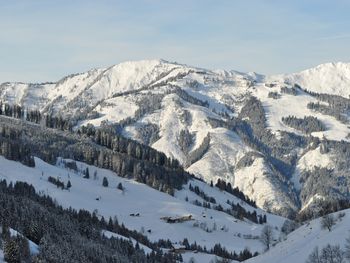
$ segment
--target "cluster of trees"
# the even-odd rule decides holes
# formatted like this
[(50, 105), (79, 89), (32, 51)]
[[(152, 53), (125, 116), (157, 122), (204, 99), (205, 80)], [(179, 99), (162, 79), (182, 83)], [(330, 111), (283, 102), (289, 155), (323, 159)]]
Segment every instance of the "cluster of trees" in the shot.
[(325, 115), (333, 116), (334, 117), (341, 122), (346, 124), (347, 122), (348, 124), (348, 118), (345, 112), (343, 112), (338, 108), (329, 106), (329, 105), (322, 104), (318, 102), (314, 103), (315, 102), (311, 102), (307, 104), (307, 108), (321, 113)]
[(170, 85), (173, 89), (174, 87), (174, 93), (178, 95), (179, 97), (185, 101), (186, 101), (192, 104), (204, 107), (209, 107), (209, 105), (208, 101), (203, 101), (193, 96), (192, 96), (187, 92), (183, 89), (177, 86), (171, 85)]
[(4, 104), (1, 100), (0, 102), (0, 115), (4, 115), (10, 117), (21, 119), (25, 118), (24, 117), (24, 110), (21, 106), (17, 105), (12, 105), (5, 103)]
[[(82, 128), (80, 134), (67, 132), (63, 134), (57, 133), (49, 129), (42, 129), (38, 126), (28, 124), (18, 120), (13, 123), (12, 119), (0, 119), (2, 130), (5, 130), (7, 134), (11, 135), (12, 140), (24, 149), (30, 149), (30, 153), (22, 158), (31, 158), (32, 154), (50, 163), (56, 163), (56, 158), (59, 157), (85, 162), (88, 164), (112, 170), (122, 177), (129, 177), (146, 184), (158, 190), (171, 194), (177, 189), (181, 189), (183, 185), (193, 176), (182, 169), (177, 160), (167, 158), (165, 154), (159, 152), (149, 147), (104, 130), (96, 130), (93, 128)], [(0, 136), (0, 143), (9, 140)]]
[(201, 144), (198, 148), (187, 154), (186, 162), (185, 163), (185, 167), (189, 167), (192, 164), (196, 162), (201, 159), (208, 150), (210, 146), (210, 133), (208, 133), (204, 138)]
[(237, 169), (241, 169), (242, 168), (251, 166), (254, 163), (255, 159), (259, 158), (263, 158), (264, 156), (261, 154), (257, 152), (248, 152), (237, 162), (236, 167)]
[(334, 157), (335, 169), (331, 169), (323, 167), (315, 167), (312, 170), (302, 171), (300, 180), (304, 184), (300, 194), (301, 202), (306, 203), (313, 196), (317, 194), (328, 197), (327, 200), (318, 200), (314, 202), (312, 211), (305, 210), (305, 211), (297, 216), (302, 219), (320, 216), (343, 209), (349, 208), (349, 204), (347, 200), (349, 200), (349, 190), (350, 183), (346, 175), (349, 167), (349, 151), (350, 149), (348, 143), (344, 142), (337, 142), (323, 141), (321, 147), (322, 152), (326, 152), (331, 151)]
[(30, 167), (34, 167), (35, 163), (33, 158), (31, 154), (31, 150), (28, 146), (21, 143), (18, 139), (21, 135), (19, 131), (14, 130), (7, 128), (3, 126), (2, 128), (1, 126), (0, 141), (0, 155), (4, 156), (7, 159), (21, 162), (21, 163), (26, 165)]
[[(239, 115), (239, 120), (231, 121), (234, 129), (248, 146), (262, 153), (265, 157), (264, 159), (276, 169), (276, 176), (282, 183), (286, 183), (285, 175), (289, 176), (292, 170), (291, 168), (295, 159), (290, 153), (295, 145), (296, 140), (289, 141), (281, 137), (281, 140), (277, 139), (275, 135), (266, 127), (266, 118), (264, 109), (260, 101), (254, 97), (249, 97), (246, 101), (245, 105), (243, 106)], [(288, 134), (282, 134), (287, 138)]]
[[(254, 97), (248, 97), (239, 114), (238, 118), (234, 117), (225, 120), (208, 119), (213, 127), (224, 127), (237, 133), (246, 145), (259, 153), (248, 153), (237, 163), (237, 168), (249, 166), (253, 163), (256, 158), (263, 158), (265, 162), (269, 165), (275, 177), (275, 181), (286, 187), (285, 191), (288, 192), (291, 199), (298, 203), (298, 196), (294, 189), (292, 184), (289, 183), (289, 179), (293, 172), (298, 159), (296, 148), (302, 148), (311, 147), (310, 149), (320, 146), (320, 139), (312, 136), (304, 136), (289, 132), (284, 131), (280, 131), (278, 139), (266, 126), (266, 118), (264, 109), (260, 101)], [(275, 212), (285, 216), (293, 218), (296, 215), (293, 209), (287, 207)], [(350, 155), (344, 154), (348, 157), (342, 156), (335, 161), (343, 163), (339, 167), (344, 166), (348, 166)], [(346, 144), (337, 146), (339, 152), (341, 151), (348, 152), (345, 148), (349, 147)], [(296, 92), (299, 88), (295, 87)]]
[(182, 242), (182, 244), (185, 248), (187, 250), (198, 251), (200, 252), (214, 254), (220, 257), (227, 259), (239, 261), (244, 261), (250, 258), (254, 257), (258, 255), (258, 252), (253, 253), (247, 248), (246, 248), (242, 251), (238, 253), (234, 252), (230, 252), (224, 247), (223, 247), (219, 244), (215, 244), (213, 248), (209, 250), (205, 247), (202, 247), (195, 242), (195, 243), (190, 244), (187, 238), (185, 238)]
[(116, 124), (113, 125), (118, 133), (121, 134), (123, 129), (127, 126), (132, 124), (136, 122), (144, 116), (145, 114), (161, 109), (161, 103), (165, 95), (166, 94), (158, 94), (150, 93), (143, 96), (137, 101), (136, 102), (138, 106), (138, 108), (135, 112), (133, 117), (128, 117), (120, 121)]
[(9, 263), (28, 262), (30, 262), (31, 258), (30, 250), (29, 245), (28, 239), (23, 236), (19, 234), (11, 234), (9, 227), (3, 225), (2, 230), (1, 236), (0, 243), (2, 238), (3, 246), (4, 260)]
[[(191, 189), (190, 190), (194, 192), (205, 200), (202, 202), (196, 199), (193, 202), (194, 205), (202, 207), (209, 209), (213, 209), (218, 211), (223, 212), (240, 220), (242, 220), (245, 218), (257, 224), (263, 224), (267, 222), (267, 218), (266, 215), (257, 215), (256, 209), (252, 212), (248, 211), (238, 203), (236, 205), (234, 202), (230, 202), (230, 200), (227, 200), (227, 204), (228, 204), (232, 207), (228, 208), (224, 208), (221, 204), (216, 204), (216, 202), (215, 198), (211, 197), (206, 194), (196, 186), (192, 188), (190, 185)], [(210, 232), (209, 227), (208, 229), (206, 226), (202, 228), (208, 232)], [(188, 198), (186, 198), (186, 201), (188, 201)]]
[(278, 99), (282, 96), (277, 92), (272, 92), (272, 91), (268, 93), (268, 98)]
[(324, 124), (319, 120), (315, 117), (311, 116), (304, 116), (304, 118), (298, 118), (294, 116), (289, 116), (285, 117), (282, 117), (282, 122), (287, 125), (293, 128), (301, 131), (307, 134), (309, 134), (313, 132), (323, 131), (327, 130)]
[(316, 194), (319, 194), (323, 196), (328, 196), (327, 201), (318, 200), (312, 204), (312, 211), (304, 210), (297, 216), (298, 220), (305, 220), (305, 219), (318, 217), (326, 214), (344, 209), (349, 208), (349, 195), (350, 181), (347, 175), (350, 167), (349, 158), (350, 160), (350, 143), (346, 141), (335, 141), (324, 139), (315, 147), (320, 146), (320, 153), (332, 156), (332, 160), (335, 164), (333, 169), (319, 167), (315, 167), (311, 170), (305, 171), (301, 173), (301, 182), (304, 184), (300, 194), (300, 198), (303, 203), (307, 202), (310, 198)]
[[(6, 103), (4, 105), (0, 100), (0, 115), (3, 115), (14, 118), (24, 120), (38, 124), (41, 123), (43, 117), (39, 110), (32, 110), (26, 109), (19, 105), (15, 104), (11, 105)], [(73, 126), (72, 122), (63, 118), (62, 116), (54, 116), (51, 114), (46, 114), (45, 119), (44, 125), (49, 128), (54, 128), (62, 130), (67, 130), (71, 131)]]
[(191, 183), (189, 186), (189, 190), (195, 193), (199, 196), (203, 198), (206, 202), (209, 202), (213, 204), (216, 204), (216, 201), (214, 197), (210, 196), (209, 196), (202, 190), (197, 186), (195, 186), (193, 187)]
[[(195, 199), (192, 203), (197, 206), (198, 206), (210, 209), (212, 208), (211, 203), (206, 201), (200, 202), (199, 200)], [(213, 209), (221, 211), (223, 211), (222, 207), (221, 206), (220, 204), (219, 206), (217, 206), (213, 207)]]
[(67, 189), (69, 189), (71, 186), (71, 182), (69, 181), (67, 182), (67, 186), (65, 186), (64, 182), (60, 181), (59, 178), (55, 178), (51, 176), (49, 176), (48, 179), (49, 182), (57, 186), (57, 188), (61, 188), (62, 190)]
[[(264, 159), (272, 165), (280, 173), (288, 177), (290, 176), (296, 161), (296, 155), (292, 154), (297, 147), (304, 148), (318, 138), (299, 136), (293, 133), (282, 131), (280, 133), (280, 138), (277, 138), (266, 126), (266, 120), (264, 108), (259, 100), (254, 97), (250, 97), (246, 102), (239, 115), (240, 120), (235, 120), (231, 121), (233, 130), (237, 132), (246, 144), (252, 148), (260, 152), (264, 155)], [(282, 182), (286, 182), (284, 177), (276, 174)]]
[[(248, 167), (249, 166), (249, 162), (254, 160), (253, 156), (263, 156), (265, 161), (271, 164), (276, 171), (276, 176), (287, 185), (286, 177), (290, 176), (297, 159), (297, 155), (294, 153), (296, 148), (303, 148), (319, 139), (315, 137), (303, 137), (290, 132), (280, 131), (280, 138), (277, 139), (273, 133), (268, 129), (266, 129), (264, 121), (265, 115), (263, 108), (258, 100), (254, 99), (249, 99), (246, 104), (248, 106), (243, 108), (241, 114), (242, 119), (233, 117), (229, 120), (225, 121), (213, 119), (208, 119), (213, 127), (224, 127), (237, 133), (247, 146), (262, 153), (252, 156), (252, 153), (248, 153), (248, 159), (243, 157), (240, 163), (241, 167), (245, 166), (244, 161)], [(251, 108), (259, 109), (260, 118), (256, 116), (257, 114), (250, 111)], [(249, 118), (250, 114), (255, 117)], [(260, 121), (250, 121), (255, 119)], [(257, 104), (259, 105), (252, 106), (252, 105)]]
[(33, 122), (39, 124), (41, 122), (42, 116), (39, 110), (31, 110), (26, 112), (26, 120), (30, 122)]
[(321, 101), (326, 102), (333, 108), (336, 108), (343, 112), (346, 112), (350, 110), (350, 99), (337, 95), (328, 94), (322, 93), (318, 93), (307, 90), (303, 90), (307, 93)]
[(241, 220), (243, 220), (243, 218), (245, 218), (257, 224), (262, 224), (267, 223), (267, 219), (266, 215), (257, 215), (257, 213), (255, 209), (253, 212), (248, 211), (238, 203), (236, 204), (233, 203), (235, 202), (230, 202), (228, 199), (227, 202), (230, 206), (231, 204), (231, 210), (227, 210), (228, 213)]
[(331, 213), (350, 208), (350, 204), (348, 200), (344, 198), (342, 199), (318, 200), (313, 203), (311, 209), (305, 209), (297, 214), (296, 219), (296, 221), (300, 222), (304, 222), (311, 219), (315, 219), (316, 218), (325, 216)]
[(237, 188), (238, 187), (232, 188), (232, 187), (231, 183), (227, 183), (223, 180), (222, 179), (218, 179), (217, 183), (214, 185), (220, 189), (220, 190), (225, 191), (242, 200), (243, 201), (256, 208), (257, 207), (255, 201), (252, 200)]
[(191, 146), (193, 139), (193, 135), (187, 130), (189, 129), (184, 129), (180, 131), (178, 139), (178, 143), (182, 151), (186, 154), (187, 154)]
[(283, 86), (285, 87), (281, 87), (280, 92), (283, 93), (295, 96), (297, 95), (297, 89), (298, 91), (297, 87), (294, 86), (290, 88)]
[(266, 127), (266, 118), (264, 109), (260, 100), (259, 101), (256, 97), (250, 96), (246, 101), (239, 114), (239, 118), (241, 119), (245, 119), (247, 118), (252, 129), (257, 131), (262, 128), (265, 129)]
[(72, 131), (73, 125), (74, 124), (70, 121), (66, 119), (65, 119), (61, 116), (55, 116), (48, 114), (45, 117), (45, 126), (49, 128), (53, 128), (55, 129)]
[(299, 224), (297, 222), (286, 219), (283, 224), (281, 228), (281, 232), (285, 235), (287, 235), (298, 228), (299, 226)]
[(332, 116), (336, 118), (338, 120), (344, 123), (348, 123), (348, 120), (347, 115), (349, 114), (350, 108), (350, 99), (337, 95), (328, 94), (320, 93), (313, 92), (308, 90), (304, 90), (305, 92), (323, 102), (325, 102), (328, 104), (312, 103), (312, 102), (307, 105), (308, 108), (319, 112), (323, 114)]
[(314, 249), (309, 256), (306, 262), (307, 263), (345, 263), (345, 258), (349, 260), (350, 260), (350, 247), (347, 247), (345, 252), (341, 249), (339, 245), (332, 245), (328, 244), (320, 250), (318, 249), (320, 248), (316, 247)]
[[(157, 242), (151, 242), (143, 235), (135, 231), (131, 231), (119, 224), (117, 220), (110, 218), (107, 223), (103, 217), (99, 219), (96, 214), (84, 210), (64, 209), (48, 196), (41, 196), (36, 193), (33, 187), (25, 183), (19, 182), (7, 185), (6, 181), (0, 181), (0, 223), (5, 232), (10, 228), (15, 229), (28, 239), (39, 245), (39, 254), (29, 256), (28, 243), (22, 239), (5, 234), (4, 243), (4, 255), (9, 263), (17, 263), (22, 258), (27, 262), (119, 262), (176, 262), (182, 258), (178, 255), (164, 253), (160, 248), (163, 244), (167, 249), (172, 242), (161, 240)], [(131, 241), (117, 238), (107, 238), (100, 234), (106, 229), (127, 237), (131, 237), (154, 250), (147, 256), (139, 245), (134, 246)]]
[(137, 130), (137, 134), (136, 136), (137, 140), (143, 143), (143, 144), (151, 146), (154, 143), (160, 138), (159, 133), (159, 128), (156, 124), (150, 123), (146, 123), (142, 125), (138, 125), (136, 128)]
[[(311, 196), (318, 194), (331, 197), (334, 194), (341, 197), (341, 191), (334, 192), (334, 188), (331, 188), (340, 183), (334, 174), (334, 170), (324, 167), (320, 167), (316, 166), (311, 170), (306, 170), (301, 173), (300, 181), (304, 186), (300, 193), (300, 197), (302, 202), (306, 203)], [(347, 189), (343, 189), (343, 197), (346, 198), (347, 194)]]
[(99, 145), (104, 146), (116, 152), (126, 154), (130, 157), (150, 162), (156, 165), (167, 167), (171, 169), (176, 169), (180, 168), (180, 164), (176, 159), (168, 158), (165, 154), (154, 149), (148, 146), (141, 144), (134, 140), (119, 135), (114, 132), (113, 128), (109, 127), (98, 129), (96, 129), (93, 125), (81, 126), (77, 132), (80, 135), (87, 135), (94, 142)]
[[(157, 110), (161, 109), (161, 103), (164, 97), (165, 96), (173, 93), (177, 95), (183, 100), (193, 104), (205, 107), (209, 107), (209, 103), (207, 101), (203, 101), (191, 95), (180, 87), (176, 86), (170, 84), (168, 90), (163, 94), (157, 94), (149, 92), (150, 93), (143, 93), (142, 95), (136, 102), (139, 108), (135, 112), (133, 117), (128, 117), (122, 120), (117, 124), (113, 125), (120, 135), (125, 127), (132, 124), (136, 122), (146, 114)], [(127, 95), (130, 93), (135, 93), (135, 91), (117, 94), (115, 96)], [(156, 139), (158, 134), (150, 134), (146, 134), (151, 138)], [(158, 132), (158, 130), (151, 129), (146, 132)], [(149, 87), (145, 87), (136, 91), (137, 92), (147, 89)], [(139, 133), (143, 133), (142, 129)], [(150, 144), (145, 142), (145, 144)]]

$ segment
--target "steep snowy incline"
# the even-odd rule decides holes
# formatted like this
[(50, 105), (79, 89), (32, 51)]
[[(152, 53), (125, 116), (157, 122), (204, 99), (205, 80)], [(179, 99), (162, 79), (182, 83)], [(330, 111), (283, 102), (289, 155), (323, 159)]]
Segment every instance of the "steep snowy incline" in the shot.
[(350, 63), (337, 62), (339, 63), (328, 63), (322, 64), (310, 69), (305, 70), (299, 73), (290, 74), (274, 76), (269, 77), (268, 80), (273, 81), (281, 81), (291, 83), (297, 83), (306, 89), (314, 92), (330, 94), (342, 96), (348, 98), (350, 94)]
[[(335, 225), (330, 232), (329, 230), (321, 228), (321, 218), (314, 220), (309, 223), (302, 226), (287, 236), (285, 240), (279, 243), (274, 247), (273, 247), (267, 252), (255, 258), (245, 261), (248, 263), (267, 263), (265, 262), (274, 263), (294, 263), (296, 262), (301, 263), (306, 262), (309, 256), (317, 245), (320, 251), (324, 247), (329, 244), (332, 245), (339, 245), (341, 249), (344, 249), (346, 240), (349, 236), (350, 222), (349, 218), (350, 216), (350, 210), (346, 210), (334, 214), (334, 216), (337, 220)], [(339, 217), (338, 214), (346, 212), (344, 217)]]

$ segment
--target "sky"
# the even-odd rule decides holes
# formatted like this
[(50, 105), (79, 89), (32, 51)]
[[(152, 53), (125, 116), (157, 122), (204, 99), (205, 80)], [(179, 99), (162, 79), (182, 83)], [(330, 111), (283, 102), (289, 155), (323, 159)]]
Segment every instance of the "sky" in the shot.
[(87, 0), (14, 0), (8, 1), (0, 0), (0, 83), (10, 81), (33, 82), (56, 81), (68, 74), (83, 72), (92, 68), (110, 66), (124, 61), (161, 58), (170, 61), (211, 69), (220, 69), (244, 71), (253, 71), (264, 74), (272, 74), (296, 72), (327, 62), (350, 62), (350, 1), (346, 0), (175, 0), (116, 0), (112, 1), (104, 0), (91, 1)]

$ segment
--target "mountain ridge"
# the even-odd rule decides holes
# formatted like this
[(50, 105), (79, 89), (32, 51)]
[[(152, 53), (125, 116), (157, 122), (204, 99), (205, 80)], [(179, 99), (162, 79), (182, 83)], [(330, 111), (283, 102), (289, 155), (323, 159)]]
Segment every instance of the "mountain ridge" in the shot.
[[(223, 179), (237, 186), (260, 206), (268, 209), (297, 211), (310, 203), (314, 196), (331, 195), (317, 191), (302, 194), (306, 171), (315, 172), (311, 167), (319, 165), (315, 156), (307, 160), (309, 167), (302, 158), (303, 154), (312, 151), (315, 143), (319, 146), (324, 139), (335, 141), (348, 141), (349, 130), (346, 124), (348, 113), (341, 108), (309, 108), (311, 104), (315, 107), (321, 103), (326, 106), (342, 92), (346, 90), (350, 64), (344, 63), (329, 63), (298, 73), (273, 76), (266, 76), (255, 73), (242, 73), (237, 71), (209, 70), (157, 59), (123, 63), (100, 69), (93, 69), (84, 73), (69, 75), (55, 83), (41, 84), (26, 84), (6, 83), (0, 85), (0, 98), (4, 103), (17, 104), (30, 109), (38, 109), (43, 114), (61, 115), (72, 120), (76, 127), (89, 124), (100, 126), (106, 124), (118, 126), (119, 132), (123, 135), (148, 145), (179, 161), (192, 173), (208, 182)], [(313, 142), (297, 127), (282, 120), (290, 115), (301, 119), (311, 115), (322, 123), (326, 130), (312, 130)], [(326, 90), (328, 101), (323, 102), (317, 92), (322, 93)], [(337, 154), (328, 153), (331, 162), (336, 163)], [(295, 196), (303, 195), (300, 206)], [(345, 171), (339, 171), (335, 177), (341, 176)], [(345, 94), (342, 103), (348, 103)], [(342, 193), (343, 198), (347, 198), (346, 193)], [(335, 80), (334, 86), (328, 86)], [(249, 99), (255, 97), (256, 101)]]

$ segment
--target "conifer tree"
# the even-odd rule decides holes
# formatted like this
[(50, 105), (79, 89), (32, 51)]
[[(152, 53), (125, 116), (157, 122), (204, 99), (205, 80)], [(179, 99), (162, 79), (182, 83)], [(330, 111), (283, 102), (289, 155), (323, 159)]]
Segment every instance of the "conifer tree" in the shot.
[(105, 176), (103, 179), (103, 183), (101, 184), (105, 187), (108, 187), (109, 184), (107, 179)]

